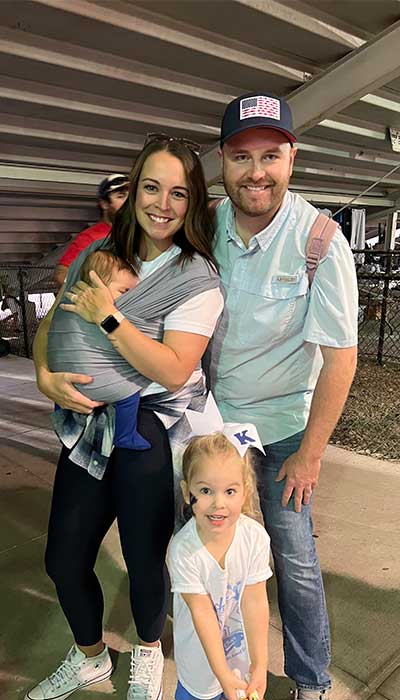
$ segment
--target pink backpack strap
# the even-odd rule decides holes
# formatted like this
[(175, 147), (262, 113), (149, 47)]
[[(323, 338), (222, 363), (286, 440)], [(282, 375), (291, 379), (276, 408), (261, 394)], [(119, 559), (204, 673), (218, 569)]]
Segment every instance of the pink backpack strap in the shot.
[(309, 287), (311, 285), (320, 260), (327, 254), (331, 241), (338, 228), (337, 222), (322, 213), (319, 213), (309, 232), (305, 250), (306, 258), (306, 268), (309, 280)]

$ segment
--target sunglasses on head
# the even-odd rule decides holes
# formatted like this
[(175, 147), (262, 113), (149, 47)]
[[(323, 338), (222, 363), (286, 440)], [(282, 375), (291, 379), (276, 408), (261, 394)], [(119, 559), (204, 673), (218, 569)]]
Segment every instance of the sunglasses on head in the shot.
[(156, 142), (176, 142), (184, 145), (196, 155), (200, 156), (201, 145), (189, 139), (182, 137), (174, 137), (163, 133), (151, 132), (146, 135), (146, 138), (144, 143), (144, 147), (151, 143)]

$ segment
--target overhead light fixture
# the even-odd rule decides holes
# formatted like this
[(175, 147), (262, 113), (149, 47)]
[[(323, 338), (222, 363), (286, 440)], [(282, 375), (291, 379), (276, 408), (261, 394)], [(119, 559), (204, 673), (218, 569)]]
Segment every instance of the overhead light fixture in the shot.
[(332, 120), (327, 119), (320, 122), (319, 126), (345, 132), (352, 134), (356, 134), (370, 138), (379, 140), (384, 141), (386, 137), (384, 132), (380, 132), (375, 130), (357, 126), (347, 123), (340, 122)]
[(400, 112), (400, 103), (380, 96), (371, 94), (368, 94), (360, 98), (360, 101), (370, 104), (392, 111), (396, 112)]

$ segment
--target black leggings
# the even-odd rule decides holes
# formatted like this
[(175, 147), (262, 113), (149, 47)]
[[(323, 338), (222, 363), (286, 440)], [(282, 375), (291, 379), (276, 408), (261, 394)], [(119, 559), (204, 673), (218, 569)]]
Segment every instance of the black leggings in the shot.
[(167, 431), (153, 412), (140, 409), (138, 416), (138, 430), (152, 445), (151, 449), (142, 451), (115, 448), (109, 460), (104, 478), (99, 481), (68, 459), (69, 450), (62, 450), (56, 472), (45, 561), (47, 573), (55, 583), (59, 600), (77, 643), (82, 646), (93, 645), (102, 638), (104, 602), (101, 587), (94, 570), (97, 555), (102, 541), (113, 521), (117, 518), (123, 554), (129, 575), (131, 608), (139, 637), (146, 642), (155, 642), (160, 636), (166, 619), (168, 595), (168, 579), (165, 564), (166, 549), (174, 528), (174, 505), (172, 460)]

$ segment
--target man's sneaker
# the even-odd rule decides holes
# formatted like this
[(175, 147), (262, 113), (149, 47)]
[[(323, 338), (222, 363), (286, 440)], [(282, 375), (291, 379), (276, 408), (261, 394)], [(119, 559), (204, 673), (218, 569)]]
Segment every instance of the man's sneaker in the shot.
[(158, 647), (151, 647), (136, 645), (132, 651), (131, 656), (131, 667), (127, 700), (161, 700), (162, 696), (162, 682), (164, 659), (161, 647), (161, 642)]
[(110, 677), (113, 669), (111, 660), (107, 646), (101, 653), (94, 657), (88, 657), (74, 644), (69, 651), (66, 658), (52, 675), (42, 681), (25, 695), (25, 700), (64, 700), (68, 697), (75, 691), (91, 684), (102, 681)]
[(329, 689), (321, 691), (299, 688), (291, 691), (291, 700), (331, 700), (331, 695)]

